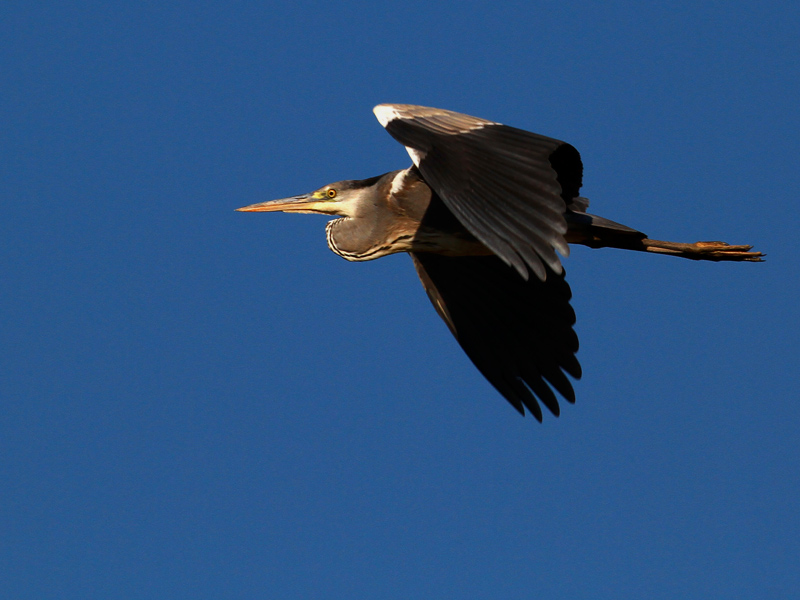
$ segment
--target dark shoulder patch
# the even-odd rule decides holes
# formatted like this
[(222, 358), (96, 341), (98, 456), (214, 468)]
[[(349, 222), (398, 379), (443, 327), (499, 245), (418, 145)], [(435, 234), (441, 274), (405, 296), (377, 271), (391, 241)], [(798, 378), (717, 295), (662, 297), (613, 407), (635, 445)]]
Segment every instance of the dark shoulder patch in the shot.
[(549, 158), (551, 165), (557, 174), (557, 179), (561, 187), (561, 196), (568, 205), (573, 198), (578, 197), (582, 186), (583, 165), (579, 152), (571, 144), (564, 143), (553, 151)]

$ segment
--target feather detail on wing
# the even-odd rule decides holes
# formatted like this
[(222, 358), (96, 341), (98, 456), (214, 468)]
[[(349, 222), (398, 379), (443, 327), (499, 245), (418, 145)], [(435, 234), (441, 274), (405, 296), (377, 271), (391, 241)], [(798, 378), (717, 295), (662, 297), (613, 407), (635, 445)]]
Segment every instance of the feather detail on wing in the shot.
[(581, 367), (575, 355), (578, 349), (578, 339), (573, 329), (575, 314), (570, 305), (571, 291), (563, 275), (549, 271), (544, 281), (537, 278), (524, 279), (511, 267), (495, 256), (450, 257), (425, 253), (411, 253), (416, 269), (432, 303), (470, 359), (491, 384), (523, 415), (525, 407), (541, 422), (542, 412), (537, 400), (558, 417), (560, 410), (554, 389), (570, 403), (576, 401), (572, 385), (565, 372), (577, 379), (581, 377)]
[(408, 105), (383, 104), (373, 109), (380, 122), (394, 138), (405, 146), (425, 180), (462, 224), (477, 238), (526, 279), (530, 269), (542, 281), (549, 271), (561, 273), (561, 263), (556, 251), (567, 257), (569, 250), (564, 235), (568, 229), (564, 213), (581, 186), (582, 164), (577, 150), (561, 141), (482, 119), (445, 110)]

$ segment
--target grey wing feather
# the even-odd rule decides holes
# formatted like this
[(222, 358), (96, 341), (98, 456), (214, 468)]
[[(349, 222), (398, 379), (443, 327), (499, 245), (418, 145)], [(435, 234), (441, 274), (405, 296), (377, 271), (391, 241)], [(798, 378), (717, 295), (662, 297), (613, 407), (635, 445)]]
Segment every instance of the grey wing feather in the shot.
[(545, 281), (533, 277), (526, 281), (497, 256), (450, 257), (426, 253), (411, 253), (416, 269), (432, 303), (470, 359), (489, 382), (523, 415), (525, 407), (541, 422), (542, 412), (537, 400), (557, 416), (560, 411), (554, 389), (570, 402), (576, 401), (572, 385), (565, 372), (576, 378), (581, 377), (581, 367), (575, 355), (578, 349), (578, 339), (573, 329), (575, 314), (569, 303), (571, 296), (570, 288), (562, 275), (549, 272)]
[(589, 206), (589, 199), (584, 197), (574, 197), (571, 203), (569, 203), (568, 208), (573, 211), (586, 212)]
[(556, 250), (566, 257), (570, 250), (564, 237), (568, 227), (564, 215), (568, 204), (576, 197), (581, 184), (582, 166), (578, 152), (570, 145), (554, 139), (482, 119), (445, 110), (408, 105), (383, 104), (375, 107), (375, 114), (390, 134), (406, 147), (425, 180), (442, 199), (446, 206), (470, 232), (526, 279), (529, 269), (543, 280), (548, 269), (560, 274), (562, 268)]

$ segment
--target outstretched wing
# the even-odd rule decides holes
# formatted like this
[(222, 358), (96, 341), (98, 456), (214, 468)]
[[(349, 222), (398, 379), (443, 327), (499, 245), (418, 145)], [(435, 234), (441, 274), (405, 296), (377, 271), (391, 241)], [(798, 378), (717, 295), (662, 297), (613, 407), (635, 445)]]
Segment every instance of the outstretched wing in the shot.
[(425, 180), (441, 198), (449, 209), (474, 236), (527, 279), (529, 268), (543, 281), (548, 269), (560, 274), (562, 269), (556, 250), (566, 257), (570, 251), (564, 236), (567, 230), (564, 214), (567, 206), (578, 194), (582, 177), (582, 165), (578, 151), (564, 142), (486, 120), (440, 109), (400, 104), (380, 104), (374, 110), (377, 118), (392, 136), (405, 146)]
[(470, 359), (491, 384), (523, 415), (525, 406), (541, 422), (542, 414), (537, 398), (555, 415), (559, 415), (559, 405), (551, 386), (569, 402), (574, 403), (575, 397), (572, 385), (565, 372), (576, 378), (581, 377), (581, 367), (575, 355), (578, 349), (578, 339), (573, 329), (575, 314), (570, 305), (571, 291), (563, 275), (548, 271), (546, 279), (531, 278), (526, 281), (511, 267), (495, 256), (450, 257), (426, 253), (411, 253), (416, 269), (432, 303)]

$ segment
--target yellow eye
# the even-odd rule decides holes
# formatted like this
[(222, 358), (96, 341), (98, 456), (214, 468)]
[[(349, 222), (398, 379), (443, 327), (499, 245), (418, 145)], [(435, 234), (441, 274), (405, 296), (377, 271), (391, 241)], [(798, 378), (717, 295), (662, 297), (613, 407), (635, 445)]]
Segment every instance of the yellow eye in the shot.
[(336, 197), (337, 193), (335, 189), (331, 188), (329, 189), (328, 189), (326, 193), (328, 198), (332, 198)]

